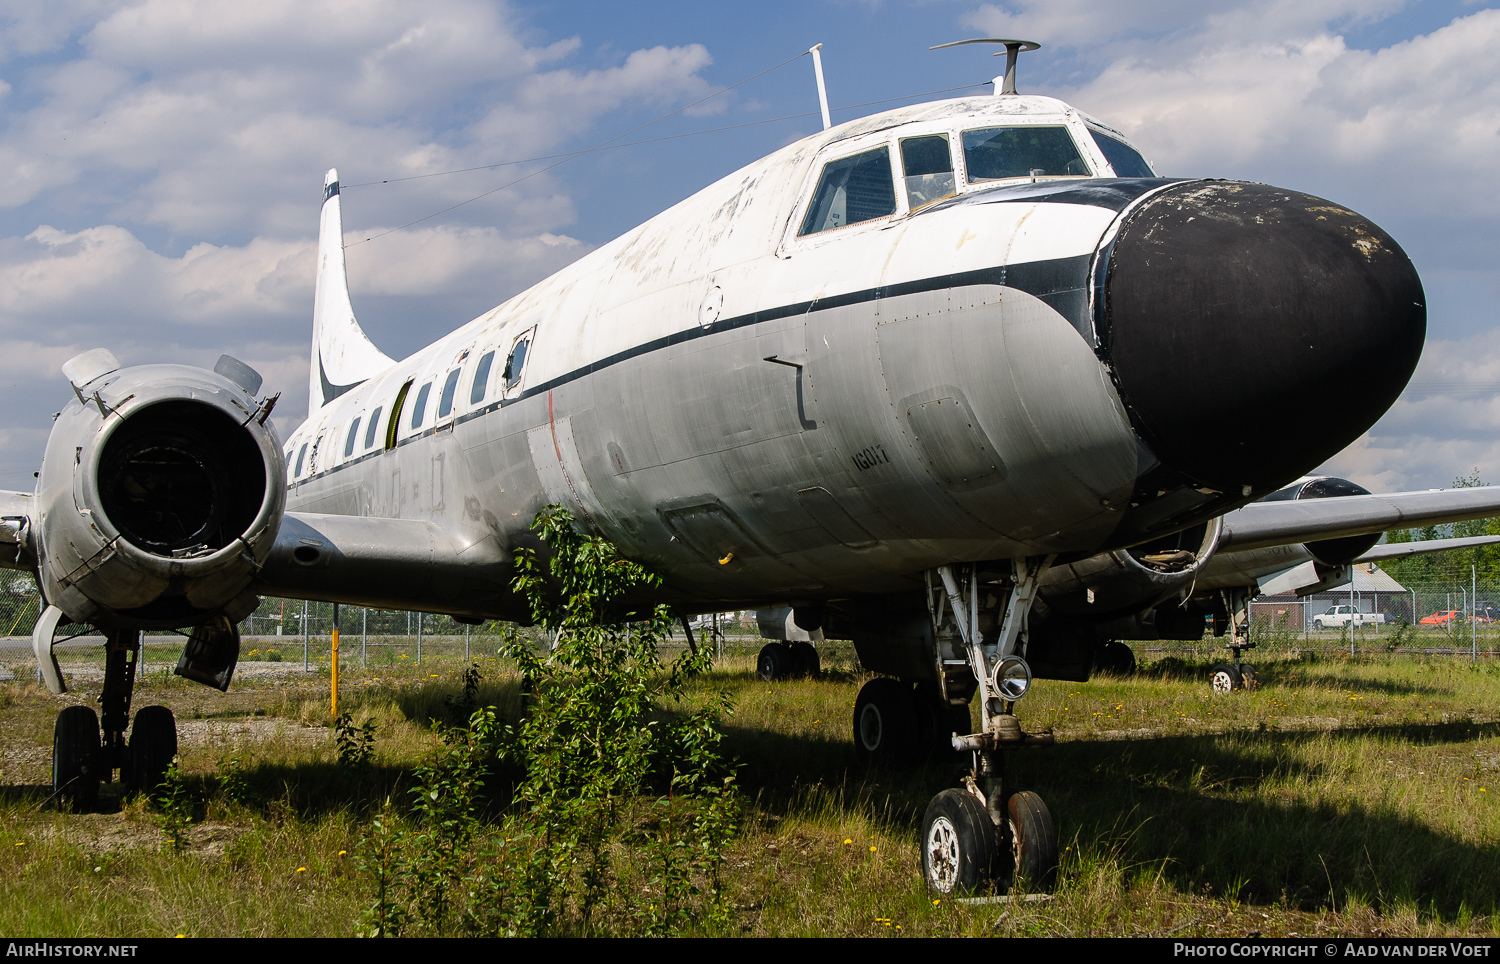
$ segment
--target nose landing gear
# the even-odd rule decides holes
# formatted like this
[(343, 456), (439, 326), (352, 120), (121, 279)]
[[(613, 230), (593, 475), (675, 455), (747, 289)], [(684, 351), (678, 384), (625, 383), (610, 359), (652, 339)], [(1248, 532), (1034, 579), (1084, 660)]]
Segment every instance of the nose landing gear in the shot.
[(935, 570), (942, 586), (936, 588), (929, 572), (927, 596), (936, 646), (937, 687), (943, 704), (965, 704), (962, 721), (951, 709), (946, 716), (951, 724), (967, 723), (968, 694), (977, 693), (982, 731), (970, 734), (951, 732), (950, 743), (954, 751), (970, 751), (973, 762), (960, 787), (945, 789), (931, 800), (923, 820), (922, 867), (929, 891), (939, 895), (963, 894), (991, 885), (1007, 893), (1019, 884), (1044, 890), (1054, 883), (1058, 857), (1056, 831), (1049, 811), (1036, 793), (1011, 787), (1004, 774), (1006, 751), (1053, 744), (1051, 733), (1025, 734), (1012, 709), (1029, 688), (1032, 679), (1024, 658), (1027, 640), (1026, 620), (1041, 576), (1051, 559), (1015, 560), (1009, 580), (989, 580), (988, 585), (1006, 584), (985, 598), (994, 600), (993, 638), (981, 635), (979, 565), (968, 567), (965, 587), (950, 566)]

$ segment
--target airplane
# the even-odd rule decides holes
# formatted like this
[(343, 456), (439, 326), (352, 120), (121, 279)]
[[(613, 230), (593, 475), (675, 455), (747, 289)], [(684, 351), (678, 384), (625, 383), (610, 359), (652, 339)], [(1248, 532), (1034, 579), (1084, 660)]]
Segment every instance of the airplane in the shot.
[[(911, 105), (829, 127), (734, 172), (399, 362), (379, 351), (355, 321), (345, 274), (339, 177), (329, 170), (321, 208), (307, 418), (283, 443), (268, 418), (276, 401), (250, 366), (224, 355), (212, 371), (162, 363), (123, 368), (105, 348), (84, 352), (62, 366), (73, 393), (55, 420), (34, 492), (0, 492), (0, 565), (34, 572), (47, 605), (32, 636), (42, 677), (54, 694), (66, 688), (51, 647), (63, 620), (96, 625), (107, 638), (102, 724), (90, 706), (64, 708), (54, 729), (54, 790), (85, 807), (117, 767), (126, 785), (150, 787), (176, 749), (175, 721), (161, 706), (128, 715), (142, 630), (193, 626), (177, 672), (223, 690), (233, 679), (240, 621), (267, 595), (450, 614), (461, 621), (529, 618), (511, 587), (513, 549), (536, 544), (527, 524), (551, 503), (665, 577), (661, 599), (685, 614), (785, 606), (797, 628), (853, 641), (864, 667), (882, 675), (861, 689), (853, 721), (856, 751), (872, 760), (929, 738), (971, 755), (971, 770), (927, 807), (921, 845), (926, 883), (941, 895), (1024, 878), (1044, 887), (1058, 863), (1055, 826), (1042, 798), (1004, 778), (1006, 753), (1051, 743), (1050, 734), (1025, 732), (1014, 710), (1035, 677), (1066, 676), (1092, 659), (1099, 634), (1072, 611), (1138, 613), (1183, 592), (1218, 551), (1338, 539), (1409, 525), (1494, 514), (1472, 492), (1389, 496), (1379, 512), (1358, 497), (1259, 503), (1356, 440), (1404, 389), (1425, 340), (1425, 298), (1417, 272), (1397, 243), (1371, 221), (1334, 202), (1259, 183), (1158, 175), (1125, 134), (1057, 99), (1016, 93), (1011, 61), (993, 94)], [(1313, 408), (1320, 431), (1270, 438), (1247, 429), (1304, 420)], [(1359, 393), (1361, 406), (1315, 404)]]

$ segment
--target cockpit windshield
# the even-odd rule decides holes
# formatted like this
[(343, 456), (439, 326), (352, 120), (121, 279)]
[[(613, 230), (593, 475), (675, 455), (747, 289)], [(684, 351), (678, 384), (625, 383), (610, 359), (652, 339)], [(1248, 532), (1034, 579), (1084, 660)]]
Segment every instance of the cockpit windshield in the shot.
[(901, 155), (909, 208), (913, 210), (925, 204), (953, 195), (956, 191), (947, 135), (938, 135), (910, 138), (901, 141)]
[(1091, 172), (1066, 127), (1029, 125), (963, 131), (962, 138), (968, 183), (1023, 177), (1064, 177), (1089, 176)]

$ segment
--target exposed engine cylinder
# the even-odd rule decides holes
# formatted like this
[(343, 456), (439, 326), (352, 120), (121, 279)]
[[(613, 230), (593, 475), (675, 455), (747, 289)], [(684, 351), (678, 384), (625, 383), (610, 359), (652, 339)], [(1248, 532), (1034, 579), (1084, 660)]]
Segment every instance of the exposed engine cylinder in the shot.
[(1170, 598), (1190, 593), (1200, 567), (1213, 554), (1222, 526), (1220, 518), (1128, 549), (1102, 553), (1066, 565), (1054, 565), (1044, 575), (1038, 592), (1047, 607), (1065, 615), (1092, 620), (1105, 620), (1140, 612)]
[(279, 444), (253, 394), (260, 380), (244, 366), (222, 361), (215, 372), (175, 365), (151, 365), (99, 374), (80, 384), (73, 372), (76, 398), (63, 410), (50, 437), (37, 492), (40, 514), (37, 538), (42, 586), (46, 599), (73, 619), (153, 629), (197, 625), (221, 614), (236, 622), (255, 607), (249, 581), (272, 547), (285, 507), (285, 467)]

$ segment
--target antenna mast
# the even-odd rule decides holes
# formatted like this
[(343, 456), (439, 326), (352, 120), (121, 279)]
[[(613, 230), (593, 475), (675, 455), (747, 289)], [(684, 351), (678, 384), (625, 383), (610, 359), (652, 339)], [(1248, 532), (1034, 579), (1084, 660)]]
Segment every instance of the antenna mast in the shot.
[[(991, 82), (996, 86), (995, 95), (1016, 95), (1017, 91), (1015, 83), (1016, 65), (1019, 53), (1037, 50), (1041, 45), (1036, 42), (1022, 40), (993, 38), (973, 38), (939, 45), (928, 48), (932, 50), (977, 43), (996, 43), (1005, 45), (1006, 67), (1003, 76), (994, 78)], [(1002, 55), (997, 52), (994, 56)]]
[(818, 42), (808, 52), (812, 55), (815, 69), (815, 74), (820, 103), (823, 129), (827, 131), (831, 126), (831, 119), (826, 92), (823, 69), (821, 61), (820, 51), (822, 44)]

